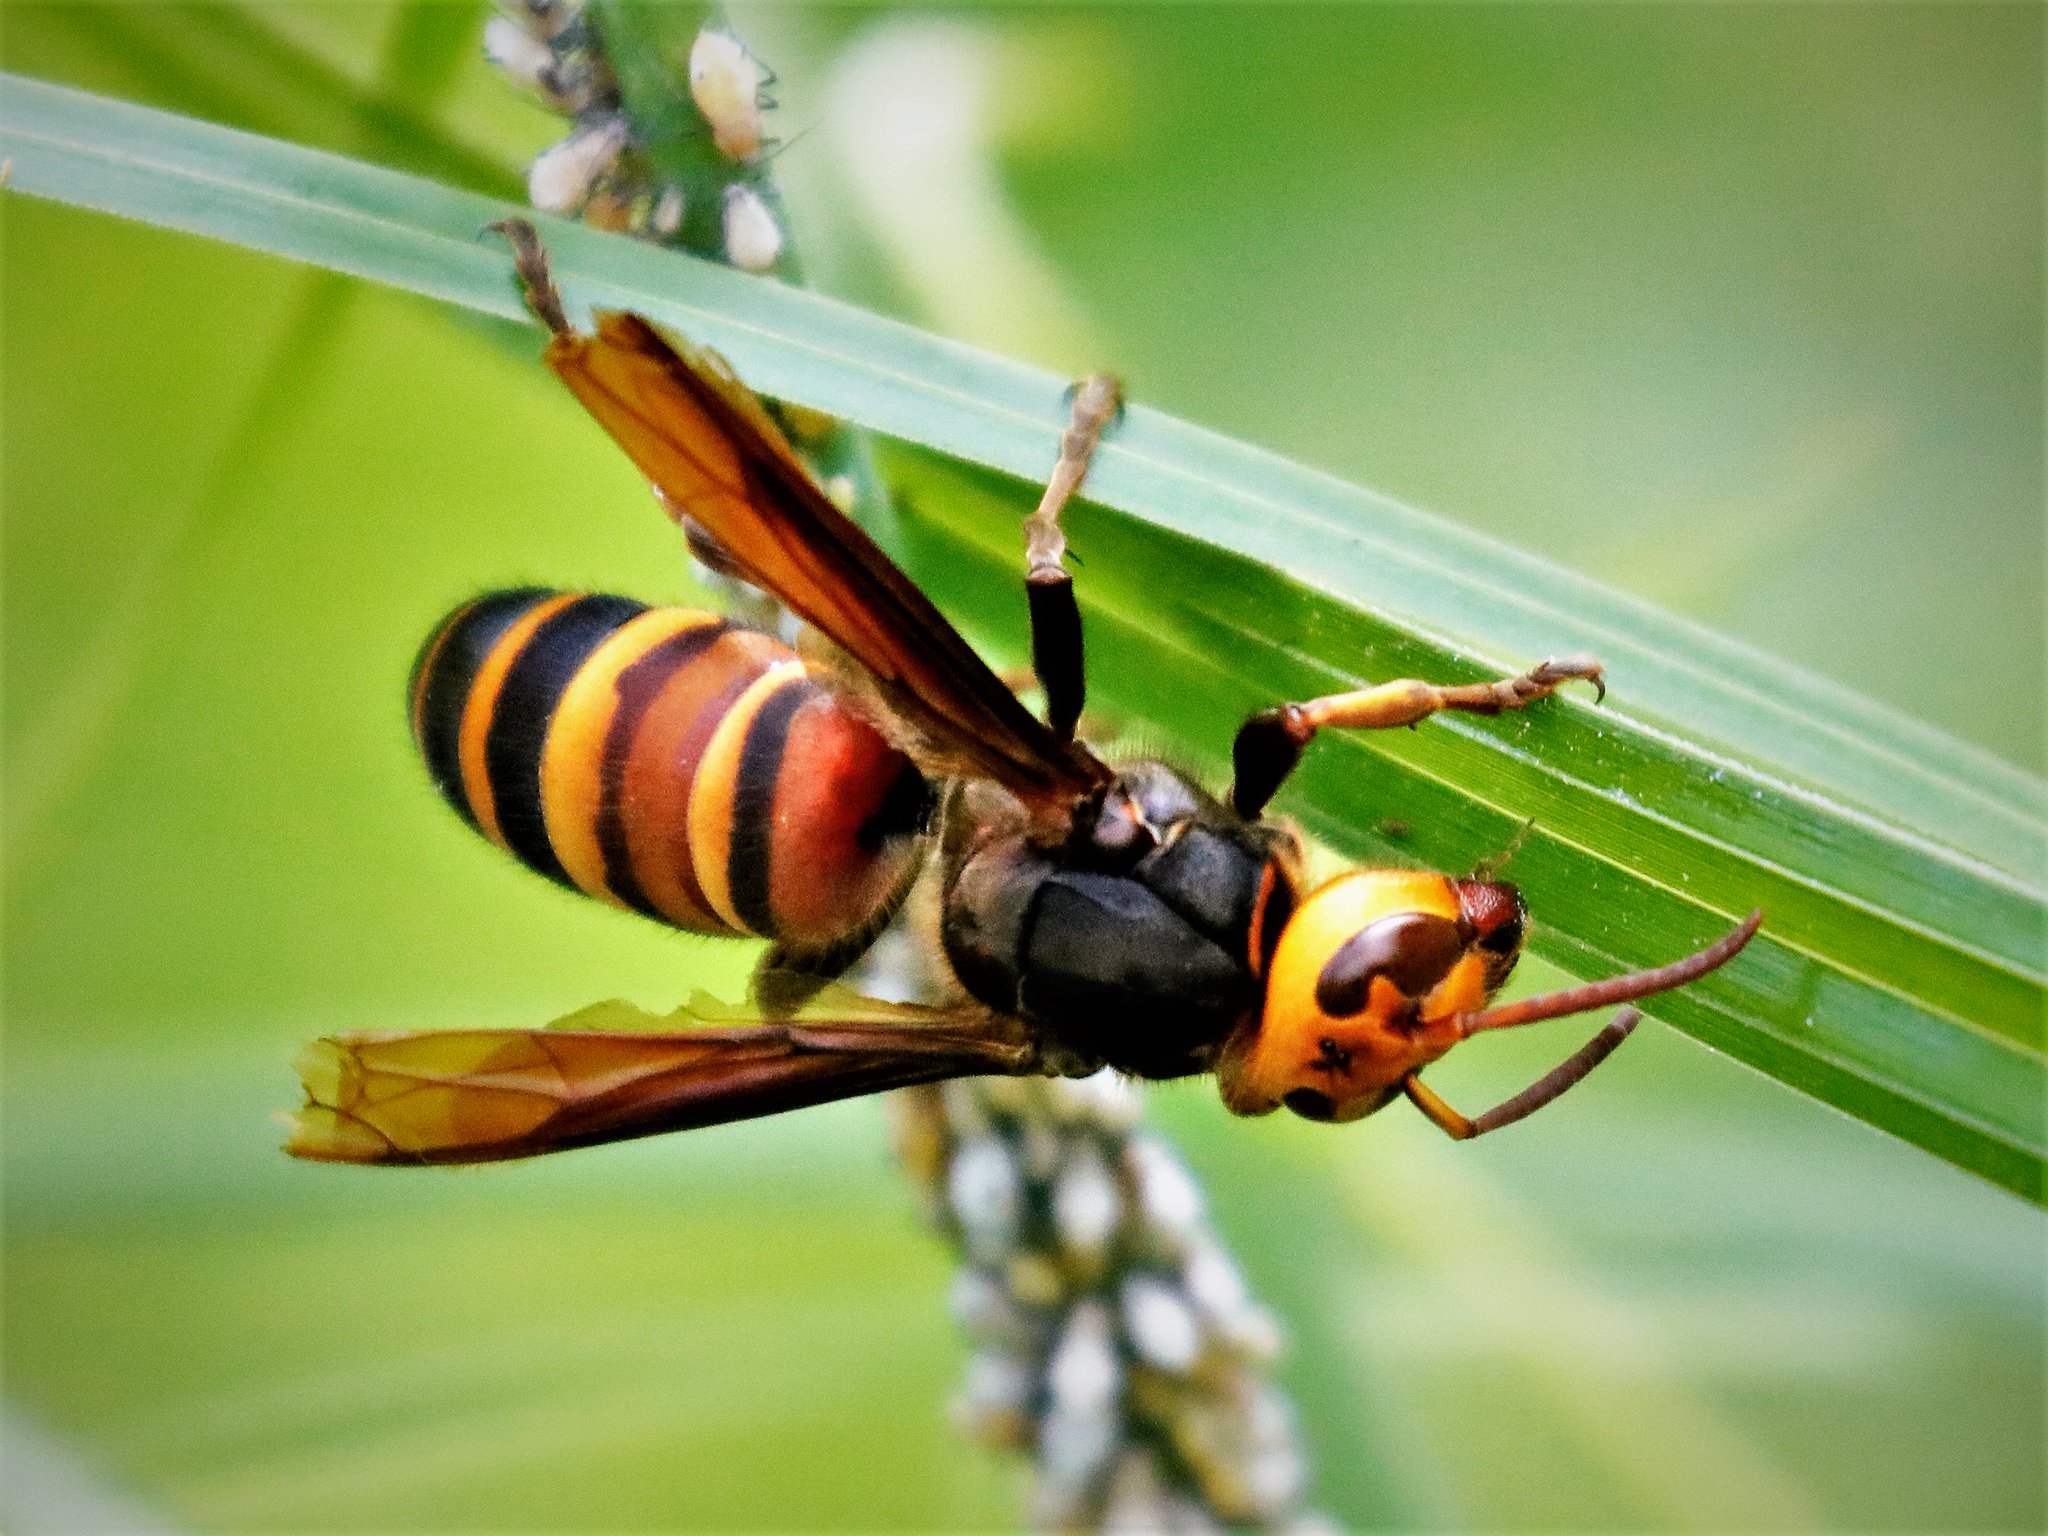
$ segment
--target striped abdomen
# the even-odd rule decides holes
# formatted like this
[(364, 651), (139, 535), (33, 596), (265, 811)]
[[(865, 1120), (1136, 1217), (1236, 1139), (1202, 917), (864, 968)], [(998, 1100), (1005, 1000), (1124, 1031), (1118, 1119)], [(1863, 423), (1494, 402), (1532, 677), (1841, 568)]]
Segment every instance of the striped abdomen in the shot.
[(884, 915), (912, 871), (928, 790), (913, 764), (811, 678), (789, 647), (705, 611), (648, 607), (623, 598), (523, 590), (487, 594), (451, 614), (424, 647), (410, 685), (413, 734), (436, 785), (464, 818), (535, 870), (576, 889), (697, 932), (762, 934), (800, 951), (824, 949), (862, 932)]

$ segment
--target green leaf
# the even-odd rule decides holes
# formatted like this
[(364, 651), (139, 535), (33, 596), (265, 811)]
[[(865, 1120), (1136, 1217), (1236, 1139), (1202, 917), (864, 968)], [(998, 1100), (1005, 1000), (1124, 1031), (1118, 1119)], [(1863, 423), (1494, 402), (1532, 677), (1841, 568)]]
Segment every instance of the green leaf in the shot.
[[(1096, 698), (1145, 718), (1204, 767), (1215, 767), (1238, 719), (1258, 705), (1393, 676), (1478, 680), (1556, 652), (1595, 650), (1609, 665), (1609, 702), (1557, 701), (1526, 714), (1320, 743), (1282, 803), (1342, 853), (1460, 868), (1498, 850), (1533, 817), (1512, 870), (1538, 917), (1537, 950), (1586, 976), (1666, 960), (1712, 936), (1753, 904), (1766, 910), (1765, 932), (1735, 966), (1656, 1005), (1657, 1016), (1807, 1092), (2034, 1199), (2042, 1198), (2044, 864), (2048, 859), (2048, 793), (2038, 781), (1944, 736), (1640, 603), (1416, 511), (1136, 406), (1102, 457), (1071, 525), (1089, 617)], [(803, 292), (579, 227), (541, 221), (570, 301), (634, 309), (723, 350), (753, 385), (918, 446), (899, 456), (909, 511), (897, 552), (953, 611), (1018, 643), (1017, 518), (1054, 454), (1064, 382)], [(0, 106), (0, 151), (13, 161), (13, 189), (267, 250), (503, 317), (521, 315), (504, 251), (476, 233), (511, 206), (332, 156), (17, 78)]]

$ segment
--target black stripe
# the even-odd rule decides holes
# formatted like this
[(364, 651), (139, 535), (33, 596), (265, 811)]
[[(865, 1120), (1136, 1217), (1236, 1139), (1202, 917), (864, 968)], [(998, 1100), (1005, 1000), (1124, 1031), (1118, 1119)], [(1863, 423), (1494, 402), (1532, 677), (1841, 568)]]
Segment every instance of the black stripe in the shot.
[(460, 759), (460, 723), (479, 669), (508, 629), (532, 608), (555, 595), (545, 589), (523, 588), (485, 594), (454, 612), (438, 626), (416, 659), (408, 689), (408, 704), (418, 723), (417, 744), (432, 780), (448, 803), (471, 825), (477, 824), (463, 787)]
[(770, 899), (774, 801), (792, 717), (801, 706), (820, 691), (803, 676), (792, 677), (763, 703), (749, 723), (734, 783), (734, 800), (727, 872), (729, 898), (734, 911), (750, 931), (773, 938), (776, 931)]
[(542, 622), (512, 661), (499, 690), (485, 741), (485, 764), (499, 827), (509, 849), (532, 869), (574, 887), (547, 837), (542, 807), (540, 768), (548, 726), (564, 691), (593, 652), (620, 627), (646, 609), (644, 604), (613, 596), (583, 596), (569, 603)]
[(673, 677), (731, 629), (722, 620), (677, 633), (664, 640), (621, 671), (614, 685), (619, 702), (608, 726), (600, 768), (600, 800), (594, 832), (602, 855), (605, 884), (627, 906), (659, 919), (664, 917), (648, 900), (633, 871), (622, 813), (624, 780), (635, 736), (646, 712)]

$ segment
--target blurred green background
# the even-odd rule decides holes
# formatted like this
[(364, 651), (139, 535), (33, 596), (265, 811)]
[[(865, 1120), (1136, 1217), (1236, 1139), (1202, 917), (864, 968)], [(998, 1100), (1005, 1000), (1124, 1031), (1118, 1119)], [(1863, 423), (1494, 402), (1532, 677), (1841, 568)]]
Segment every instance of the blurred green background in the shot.
[[(405, 1175), (291, 1166), (273, 1148), (296, 1043), (335, 1027), (537, 1022), (606, 995), (666, 1008), (696, 985), (735, 996), (751, 955), (581, 903), (499, 859), (436, 803), (405, 743), (400, 690), (417, 639), (473, 590), (527, 580), (661, 597), (681, 590), (677, 550), (629, 468), (510, 337), (404, 297), (115, 221), (8, 197), (4, 207), (5, 1356), (9, 1412), (63, 1441), (100, 1487), (190, 1529), (992, 1527), (1015, 1522), (1013, 1470), (952, 1436), (943, 1407), (962, 1356), (942, 1312), (947, 1258), (916, 1226), (871, 1103), (478, 1173)], [(1846, 5), (737, 11), (783, 79), (783, 178), (821, 287), (1061, 368), (1115, 365), (1145, 400), (1491, 531), (1804, 663), (2038, 771), (2043, 767), (2042, 12), (2032, 5)], [(1651, 1025), (1568, 1106), (1469, 1148), (1395, 1114), (1341, 1135), (1297, 1122), (1230, 1123), (1200, 1085), (1154, 1092), (1258, 1290), (1294, 1331), (1283, 1374), (1309, 1425), (1323, 1505), (1349, 1526), (2040, 1529), (2048, 1228), (2041, 1213)], [(478, 7), (292, 6), (234, 12), (9, 4), (0, 16), (5, 67), (401, 162), (406, 139), (322, 104), (380, 76), (489, 165), (515, 167), (555, 133), (475, 57)], [(1543, 1029), (1443, 1069), (1457, 1103), (1511, 1092), (1561, 1051)]]

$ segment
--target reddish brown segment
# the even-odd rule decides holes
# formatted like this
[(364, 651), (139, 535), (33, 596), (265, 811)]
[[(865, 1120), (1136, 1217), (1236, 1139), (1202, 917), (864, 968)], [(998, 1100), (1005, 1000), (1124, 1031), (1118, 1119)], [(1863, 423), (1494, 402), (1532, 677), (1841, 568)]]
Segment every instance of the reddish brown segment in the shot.
[(680, 352), (638, 317), (605, 312), (594, 337), (558, 330), (546, 354), (550, 365), (677, 510), (702, 526), (766, 588), (841, 647), (880, 681), (890, 705), (940, 742), (969, 771), (1003, 784), (1032, 805), (1060, 809), (1107, 784), (1110, 771), (1081, 744), (1063, 741), (1023, 707), (928, 600), (861, 530), (824, 497), (757, 401), (708, 352)]
[(684, 660), (656, 653), (620, 675), (616, 687), (619, 703), (601, 753), (611, 792), (594, 828), (601, 842), (606, 884), (626, 903), (698, 932), (735, 931), (708, 903), (692, 859), (688, 820), (692, 792), (715, 730), (740, 693), (788, 654), (768, 637), (727, 630), (695, 656)]
[(773, 812), (760, 824), (773, 830), (766, 891), (780, 943), (799, 950), (828, 947), (846, 937), (845, 913), (876, 912), (892, 905), (904, 868), (878, 856), (879, 838), (900, 834), (924, 815), (929, 790), (917, 770), (829, 692), (809, 686), (792, 716), (773, 793)]

